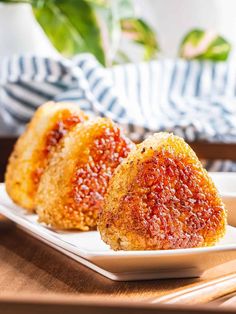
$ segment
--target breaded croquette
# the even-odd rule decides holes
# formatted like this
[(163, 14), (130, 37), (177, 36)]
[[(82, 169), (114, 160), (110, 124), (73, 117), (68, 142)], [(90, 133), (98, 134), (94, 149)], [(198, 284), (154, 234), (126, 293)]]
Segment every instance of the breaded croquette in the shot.
[(102, 238), (113, 250), (154, 250), (167, 249), (190, 248), (214, 245), (225, 233), (226, 223), (226, 212), (221, 199), (211, 179), (193, 151), (181, 138), (167, 133), (159, 133), (151, 136), (142, 143), (138, 145), (118, 167), (110, 181), (103, 208), (98, 221), (98, 227)]
[(39, 221), (43, 222), (52, 227), (60, 229), (70, 229), (89, 230), (96, 228), (98, 212), (101, 210), (108, 183), (115, 169), (128, 154), (134, 144), (123, 135), (118, 127), (111, 120), (104, 118), (98, 118), (76, 126), (63, 140), (61, 149), (55, 153), (41, 179), (36, 199)]
[(41, 176), (49, 160), (63, 136), (77, 124), (86, 120), (87, 120), (87, 116), (80, 110), (78, 104), (68, 103), (56, 103), (50, 102), (41, 106), (35, 113), (31, 121), (24, 132), (19, 138), (10, 157), (5, 178), (7, 192), (14, 202), (31, 212), (33, 212), (35, 208), (35, 196)]

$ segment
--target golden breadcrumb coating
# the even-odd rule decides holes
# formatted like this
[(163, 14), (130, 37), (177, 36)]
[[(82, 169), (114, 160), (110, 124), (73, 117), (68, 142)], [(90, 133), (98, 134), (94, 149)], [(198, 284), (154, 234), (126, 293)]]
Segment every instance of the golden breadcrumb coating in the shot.
[(97, 215), (102, 206), (104, 195), (106, 191), (108, 183), (115, 169), (119, 164), (127, 155), (133, 145), (121, 132), (119, 128), (110, 120), (105, 118), (100, 118), (83, 123), (75, 127), (63, 140), (61, 149), (55, 153), (41, 179), (36, 199), (39, 221), (47, 224), (55, 228), (64, 229), (74, 229), (87, 230), (95, 228), (97, 224)]
[(35, 196), (41, 176), (58, 144), (63, 136), (77, 124), (86, 120), (87, 120), (87, 116), (80, 110), (78, 104), (68, 103), (60, 103), (48, 102), (40, 107), (35, 113), (31, 121), (28, 125), (25, 131), (19, 138), (10, 157), (5, 177), (7, 192), (14, 202), (28, 210), (29, 212), (33, 212), (35, 208)]
[(98, 221), (98, 228), (102, 238), (113, 250), (146, 250), (171, 249), (197, 247), (214, 245), (225, 233), (226, 221), (226, 212), (221, 199), (211, 179), (193, 151), (181, 138), (167, 133), (159, 133), (151, 136), (133, 150), (116, 170), (110, 182), (104, 202), (104, 207)]

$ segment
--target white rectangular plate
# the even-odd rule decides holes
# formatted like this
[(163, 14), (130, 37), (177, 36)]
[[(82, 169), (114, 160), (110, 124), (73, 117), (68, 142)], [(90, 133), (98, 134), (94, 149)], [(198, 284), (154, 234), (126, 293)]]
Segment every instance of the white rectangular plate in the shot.
[(200, 276), (206, 270), (222, 263), (236, 258), (236, 229), (228, 225), (226, 235), (215, 247), (210, 247), (187, 249), (147, 251), (112, 251), (108, 246), (103, 243), (98, 232), (94, 231), (86, 232), (61, 232), (52, 230), (37, 222), (37, 216), (26, 214), (24, 210), (14, 204), (6, 194), (4, 184), (0, 184), (0, 213), (14, 222), (20, 227), (35, 237), (67, 255), (73, 259), (81, 263), (103, 275), (113, 280), (137, 280), (163, 278), (194, 277)]
[(224, 202), (228, 213), (228, 223), (233, 226), (236, 226), (236, 173), (232, 172), (212, 172), (214, 173), (209, 173), (211, 176), (223, 199)]

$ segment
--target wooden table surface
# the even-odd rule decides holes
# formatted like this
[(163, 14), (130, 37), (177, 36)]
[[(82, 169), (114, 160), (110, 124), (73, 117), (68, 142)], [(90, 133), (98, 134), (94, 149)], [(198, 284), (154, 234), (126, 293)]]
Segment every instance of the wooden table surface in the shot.
[(2, 219), (0, 222), (0, 294), (11, 293), (60, 293), (89, 294), (127, 298), (134, 297), (141, 298), (154, 297), (162, 294), (184, 285), (189, 284), (196, 280), (191, 279), (179, 280), (156, 280), (129, 282), (116, 282), (106, 278), (69, 258), (53, 249), (19, 229), (12, 223), (7, 220)]
[(67, 297), (91, 297), (92, 300), (112, 300), (113, 302), (122, 300), (122, 302), (129, 301), (144, 301), (189, 286), (193, 285), (197, 282), (202, 282), (218, 276), (236, 271), (236, 260), (220, 266), (206, 272), (202, 278), (188, 279), (179, 279), (157, 280), (126, 282), (117, 282), (107, 279), (99, 274), (74, 261), (32, 237), (23, 231), (17, 228), (14, 224), (2, 217), (0, 220), (0, 298), (13, 297), (36, 296), (37, 300), (44, 297), (52, 296), (59, 300)]
[[(107, 300), (114, 303), (116, 300), (124, 302), (132, 300), (141, 301), (160, 296), (195, 284), (199, 282), (203, 282), (221, 275), (229, 273), (236, 272), (236, 260), (230, 263), (224, 264), (206, 272), (202, 278), (194, 279), (182, 279), (156, 280), (129, 282), (118, 282), (112, 281), (76, 262), (30, 236), (18, 228), (12, 223), (0, 216), (0, 313), (3, 309), (5, 314), (15, 313), (16, 309), (20, 313), (28, 313), (25, 307), (17, 303), (17, 299), (32, 300), (32, 302), (40, 301), (51, 302), (50, 296), (57, 303), (68, 298), (72, 298), (73, 302), (68, 301), (70, 304), (78, 302), (84, 298), (91, 298), (91, 300)], [(197, 150), (199, 156), (205, 158), (212, 158), (221, 152), (221, 158), (229, 158), (234, 151), (234, 155), (232, 159), (236, 159), (236, 145), (230, 147), (226, 146), (217, 145), (206, 148), (204, 143), (193, 148)], [(15, 139), (1, 139), (0, 144), (2, 157), (0, 164), (0, 176), (2, 180), (7, 158), (12, 148)], [(51, 313), (64, 313), (63, 306), (51, 309)], [(167, 308), (159, 309), (159, 313), (172, 313), (172, 309)], [(77, 313), (77, 307), (67, 310), (67, 314), (73, 313)], [(39, 313), (46, 313), (44, 308), (38, 305)], [(184, 313), (189, 311), (185, 308), (173, 313)], [(16, 300), (17, 308), (11, 307), (12, 300)], [(86, 313), (99, 313), (90, 309), (86, 308)], [(218, 307), (221, 301), (212, 305)], [(196, 312), (192, 309), (193, 313), (199, 313), (195, 307)], [(140, 313), (136, 308), (135, 313)], [(134, 313), (129, 309), (128, 313)], [(207, 310), (201, 309), (202, 313)], [(113, 308), (112, 313), (116, 313)], [(127, 312), (122, 310), (123, 314)], [(222, 312), (226, 313), (226, 309)]]

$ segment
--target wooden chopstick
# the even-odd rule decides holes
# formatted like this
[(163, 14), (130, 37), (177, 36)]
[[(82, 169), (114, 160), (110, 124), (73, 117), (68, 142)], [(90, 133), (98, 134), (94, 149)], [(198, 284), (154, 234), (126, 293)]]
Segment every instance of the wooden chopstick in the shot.
[(224, 300), (225, 301), (221, 301), (221, 298), (219, 301), (221, 302), (216, 301), (212, 304), (218, 304), (219, 306), (226, 307), (232, 307), (236, 308), (236, 293), (234, 293), (230, 294), (227, 298), (227, 295)]
[(149, 299), (149, 302), (155, 304), (155, 303), (174, 304), (187, 304), (191, 305), (196, 304), (201, 304), (210, 302), (230, 293), (236, 291), (236, 273), (224, 276), (198, 284), (193, 285), (195, 286), (188, 287), (172, 293), (156, 298)]

